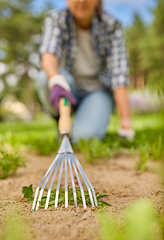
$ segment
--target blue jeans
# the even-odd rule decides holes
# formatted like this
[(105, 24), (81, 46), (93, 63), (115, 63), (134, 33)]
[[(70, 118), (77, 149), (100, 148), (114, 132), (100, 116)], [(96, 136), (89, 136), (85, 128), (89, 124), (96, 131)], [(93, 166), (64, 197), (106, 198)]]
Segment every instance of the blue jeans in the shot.
[[(110, 119), (110, 115), (112, 114), (114, 106), (113, 95), (112, 93), (103, 88), (97, 90), (93, 92), (87, 93), (82, 95), (78, 92), (76, 84), (74, 79), (72, 75), (68, 71), (64, 69), (60, 69), (59, 73), (63, 75), (66, 79), (70, 86), (72, 94), (73, 94), (77, 101), (77, 107), (75, 113), (74, 120), (72, 128), (71, 140), (75, 143), (80, 139), (84, 139), (95, 138), (102, 139), (106, 134), (106, 130)], [(44, 108), (54, 117), (58, 115), (58, 114), (49, 100), (49, 95), (48, 80), (46, 75), (44, 71), (40, 71), (37, 79), (36, 80), (36, 88), (41, 102)]]

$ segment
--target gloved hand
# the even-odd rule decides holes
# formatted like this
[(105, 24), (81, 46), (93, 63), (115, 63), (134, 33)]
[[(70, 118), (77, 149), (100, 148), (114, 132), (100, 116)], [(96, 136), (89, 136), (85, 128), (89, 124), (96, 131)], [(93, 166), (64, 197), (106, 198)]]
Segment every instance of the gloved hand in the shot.
[(132, 129), (121, 129), (123, 128), (119, 129), (119, 131), (117, 133), (119, 137), (124, 138), (128, 140), (133, 140), (133, 139), (135, 135), (135, 131)]
[(54, 106), (57, 111), (59, 111), (59, 102), (62, 97), (67, 98), (71, 104), (71, 107), (75, 106), (77, 103), (76, 99), (75, 99), (70, 90), (70, 87), (66, 81), (63, 75), (57, 75), (53, 77), (49, 80), (50, 96), (50, 101)]

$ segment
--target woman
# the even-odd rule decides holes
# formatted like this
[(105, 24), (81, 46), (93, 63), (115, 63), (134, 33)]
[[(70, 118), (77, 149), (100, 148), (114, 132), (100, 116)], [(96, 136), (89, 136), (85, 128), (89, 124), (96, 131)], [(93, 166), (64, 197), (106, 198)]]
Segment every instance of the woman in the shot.
[(54, 117), (58, 117), (59, 105), (60, 98), (64, 97), (68, 99), (75, 111), (74, 121), (72, 131), (72, 141), (76, 142), (80, 139), (97, 138), (101, 139), (105, 136), (107, 127), (113, 108), (115, 102), (118, 108), (120, 119), (120, 129), (118, 133), (120, 136), (131, 139), (135, 135), (132, 129), (130, 111), (126, 87), (128, 84), (128, 64), (122, 29), (120, 23), (109, 14), (103, 11), (101, 0), (67, 0), (68, 7), (62, 11), (52, 10), (49, 12), (45, 21), (44, 29), (40, 51), (42, 67), (44, 71), (40, 72), (38, 79), (38, 91), (41, 101), (45, 107)]

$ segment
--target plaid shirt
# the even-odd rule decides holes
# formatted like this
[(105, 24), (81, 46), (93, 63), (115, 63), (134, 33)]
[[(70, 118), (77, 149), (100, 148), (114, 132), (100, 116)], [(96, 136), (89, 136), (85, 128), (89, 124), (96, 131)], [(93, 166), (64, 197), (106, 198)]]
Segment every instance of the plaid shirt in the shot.
[[(101, 18), (93, 17), (92, 22), (92, 26), (90, 32), (92, 46), (94, 50), (97, 67), (99, 73), (98, 77), (103, 86), (109, 88), (107, 89), (113, 90), (120, 86), (124, 85), (124, 86), (128, 85), (128, 61), (127, 54), (124, 42), (124, 38), (122, 29), (120, 23), (116, 20), (109, 14), (105, 12), (101, 13)], [(58, 57), (60, 63), (60, 67), (64, 68), (71, 72), (73, 66), (76, 59), (77, 49), (76, 30), (76, 26), (73, 18), (71, 14), (68, 9), (60, 11), (56, 10), (51, 10), (46, 17), (45, 22), (41, 45), (39, 50), (41, 55), (46, 52), (49, 52), (53, 54)]]

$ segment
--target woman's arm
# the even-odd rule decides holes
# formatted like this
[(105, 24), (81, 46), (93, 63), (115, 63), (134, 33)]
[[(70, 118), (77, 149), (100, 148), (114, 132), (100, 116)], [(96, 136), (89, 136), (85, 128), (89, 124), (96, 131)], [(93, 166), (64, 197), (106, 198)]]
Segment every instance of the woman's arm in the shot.
[(120, 122), (122, 130), (123, 129), (128, 129), (126, 130), (132, 129), (131, 117), (130, 110), (130, 106), (128, 98), (127, 89), (125, 86), (120, 86), (114, 90), (114, 96), (115, 100), (118, 110), (120, 118)]
[(39, 52), (41, 57), (41, 62), (43, 70), (46, 72), (47, 76), (49, 79), (58, 74), (59, 59), (61, 58), (61, 52), (62, 32), (58, 22), (59, 16), (59, 12), (55, 10), (51, 11), (50, 11), (47, 16), (44, 23), (44, 27), (42, 36), (42, 40), (39, 48)]
[(41, 62), (43, 70), (46, 72), (48, 79), (52, 78), (54, 76), (58, 75), (58, 69), (59, 63), (58, 59), (54, 54), (47, 52), (43, 54), (41, 58)]
[(127, 87), (129, 82), (128, 81), (128, 74), (129, 70), (128, 57), (125, 44), (123, 30), (120, 24), (119, 23), (115, 23), (115, 28), (111, 42), (111, 46), (109, 54), (109, 63), (108, 67), (109, 71), (111, 74), (111, 88), (113, 89), (115, 101), (119, 112), (121, 129), (125, 132), (132, 132), (132, 124), (130, 110), (130, 106), (128, 98)]

